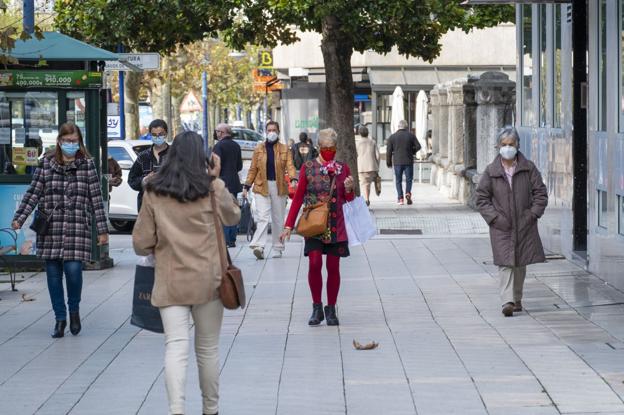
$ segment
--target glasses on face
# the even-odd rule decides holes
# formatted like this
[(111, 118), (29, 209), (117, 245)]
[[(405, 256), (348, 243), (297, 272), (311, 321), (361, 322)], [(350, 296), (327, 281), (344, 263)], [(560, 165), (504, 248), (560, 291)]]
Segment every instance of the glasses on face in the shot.
[(330, 147), (321, 147), (321, 150), (325, 151), (334, 152), (334, 154), (337, 150), (336, 151), (336, 146), (332, 146)]
[(166, 133), (162, 133), (160, 134), (150, 134), (151, 137), (164, 138), (166, 138), (167, 134)]
[(69, 144), (73, 144), (78, 143), (80, 142), (78, 138), (61, 138), (60, 141), (60, 143)]

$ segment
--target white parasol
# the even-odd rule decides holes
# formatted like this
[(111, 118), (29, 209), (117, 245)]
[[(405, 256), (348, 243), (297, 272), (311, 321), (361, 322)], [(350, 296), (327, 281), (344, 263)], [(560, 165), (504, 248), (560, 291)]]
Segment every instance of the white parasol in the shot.
[(421, 149), (418, 154), (420, 160), (426, 158), (428, 145), (427, 141), (428, 121), (428, 99), (424, 90), (420, 90), (416, 99), (415, 120), (415, 134), (421, 146)]
[(405, 119), (404, 112), (404, 103), (403, 99), (404, 95), (402, 90), (400, 86), (397, 86), (394, 91), (392, 95), (392, 104), (391, 129), (391, 134), (395, 133), (398, 129), (398, 122)]

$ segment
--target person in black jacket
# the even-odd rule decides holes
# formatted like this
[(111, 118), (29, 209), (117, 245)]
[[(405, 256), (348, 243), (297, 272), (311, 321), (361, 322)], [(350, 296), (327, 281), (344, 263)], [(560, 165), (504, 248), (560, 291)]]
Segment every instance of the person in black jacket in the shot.
[[(231, 127), (227, 124), (218, 124), (215, 131), (218, 141), (213, 148), (213, 152), (220, 157), (221, 163), (220, 178), (224, 181), (229, 192), (236, 198), (238, 193), (242, 191), (242, 185), (240, 181), (239, 174), (243, 166), (241, 149), (238, 143), (233, 140)], [(224, 226), (224, 231), (227, 247), (236, 247), (236, 238), (238, 230), (238, 225), (232, 226)]]
[(311, 141), (308, 136), (306, 132), (301, 132), (299, 136), (300, 142), (292, 146), (293, 163), (298, 172), (306, 161), (315, 160), (318, 156), (318, 151), (314, 147)]
[(402, 186), (403, 174), (405, 174), (406, 184), (405, 199), (408, 205), (413, 204), (412, 199), (411, 190), (413, 181), (414, 157), (421, 147), (415, 135), (407, 131), (407, 121), (401, 120), (398, 125), (399, 129), (388, 138), (386, 145), (386, 160), (388, 168), (394, 167), (395, 179), (399, 205), (404, 205), (404, 195)]
[(130, 171), (128, 177), (128, 184), (134, 190), (139, 192), (137, 198), (137, 212), (140, 212), (142, 202), (144, 185), (146, 180), (154, 174), (159, 168), (168, 150), (169, 146), (166, 141), (168, 130), (167, 124), (162, 119), (154, 119), (149, 126), (149, 136), (153, 143), (149, 149), (145, 150), (139, 154)]

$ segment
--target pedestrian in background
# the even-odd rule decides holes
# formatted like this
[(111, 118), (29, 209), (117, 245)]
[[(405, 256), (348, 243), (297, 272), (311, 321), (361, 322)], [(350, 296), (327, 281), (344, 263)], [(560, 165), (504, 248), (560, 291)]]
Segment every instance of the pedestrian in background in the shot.
[[(218, 140), (213, 148), (213, 152), (220, 157), (221, 164), (221, 168), (219, 177), (225, 182), (227, 188), (232, 195), (237, 198), (238, 193), (242, 191), (242, 185), (240, 181), (239, 174), (243, 167), (242, 157), (242, 153), (240, 145), (232, 139), (232, 128), (227, 124), (218, 124), (215, 130)], [(227, 246), (231, 248), (236, 247), (236, 241), (238, 230), (238, 224), (231, 226), (224, 225), (224, 230)]]
[[(151, 297), (152, 304), (159, 308), (163, 323), (165, 338), (165, 380), (171, 414), (185, 414), (185, 389), (190, 337), (190, 316), (192, 315), (195, 332), (195, 351), (202, 395), (203, 414), (214, 414), (218, 413), (219, 355), (218, 347), (223, 315), (223, 305), (219, 299), (218, 288), (221, 280), (218, 244), (223, 242), (218, 239), (214, 223), (214, 215), (218, 215), (225, 225), (232, 226), (240, 221), (240, 209), (223, 181), (214, 177), (216, 173), (209, 165), (205, 156), (202, 138), (196, 132), (188, 131), (177, 136), (159, 173), (146, 183), (144, 201), (133, 231), (133, 246), (138, 255), (155, 254), (155, 281)], [(212, 211), (211, 192), (216, 199), (218, 212)]]
[[(337, 137), (335, 130), (329, 128), (319, 131), (320, 156), (316, 159), (305, 163), (300, 172), (298, 187), (283, 231), (280, 237), (281, 242), (289, 239), (301, 206), (312, 206), (319, 202), (328, 202), (330, 206), (328, 229), (325, 233), (316, 237), (305, 238), (304, 254), (309, 260), (308, 280), (313, 300), (313, 311), (308, 323), (313, 326), (318, 325), (326, 318), (328, 325), (338, 325), (339, 321), (336, 312), (336, 305), (340, 284), (340, 258), (350, 256), (343, 212), (343, 204), (354, 199), (354, 182), (347, 164), (335, 160)], [(327, 281), (327, 306), (323, 309), (322, 298), (323, 281), (322, 277), (323, 255), (326, 255)], [(332, 182), (335, 186), (332, 192)]]
[(358, 172), (359, 176), (360, 188), (364, 190), (364, 195), (367, 206), (370, 205), (370, 193), (371, 185), (376, 179), (379, 173), (379, 169), (380, 153), (377, 145), (373, 139), (368, 136), (368, 129), (364, 126), (360, 126), (358, 129), (358, 134), (355, 138), (357, 154)]
[(494, 264), (499, 266), (500, 292), (502, 304), (502, 313), (507, 317), (512, 316), (514, 311), (522, 311), (523, 286), (525, 278), (527, 265), (536, 263), (545, 262), (545, 256), (538, 230), (537, 221), (543, 214), (548, 202), (547, 189), (536, 166), (518, 150), (520, 138), (516, 128), (506, 127), (498, 134), (497, 143), (499, 154), (483, 173), (476, 192), (476, 204), (482, 216), (489, 225)]
[[(54, 152), (44, 157), (43, 166), (35, 171), (31, 184), (14, 216), (12, 226), (15, 230), (20, 229), (35, 207), (49, 217), (48, 228), (44, 234), (37, 234), (36, 253), (38, 257), (45, 260), (48, 289), (56, 321), (52, 335), (53, 339), (63, 337), (67, 322), (67, 308), (69, 309), (70, 331), (75, 336), (82, 330), (79, 312), (83, 279), (83, 262), (91, 261), (91, 223), (94, 216), (98, 238), (98, 245), (108, 244), (108, 232), (106, 215), (101, 190), (101, 183), (95, 164), (87, 150), (79, 127), (72, 123), (64, 123), (60, 127)], [(65, 276), (68, 300), (66, 309), (63, 284), (63, 273)]]
[(122, 170), (117, 161), (110, 155), (108, 155), (107, 162), (107, 169), (110, 176), (109, 183), (109, 193), (112, 192), (113, 187), (117, 187), (121, 185), (123, 181), (123, 177)]
[(167, 143), (168, 127), (164, 120), (156, 119), (149, 124), (149, 136), (153, 144), (150, 148), (143, 151), (139, 154), (130, 171), (128, 177), (128, 183), (131, 188), (138, 192), (137, 199), (137, 210), (140, 211), (143, 197), (143, 190), (146, 183), (147, 179), (151, 177), (158, 171), (169, 148), (169, 144)]
[(295, 169), (299, 171), (304, 163), (308, 161), (313, 160), (318, 156), (318, 151), (314, 147), (306, 132), (301, 132), (299, 135), (299, 143), (295, 144), (292, 149), (293, 161)]
[(274, 258), (279, 258), (283, 255), (284, 245), (280, 238), (283, 228), (288, 192), (288, 184), (284, 178), (287, 173), (292, 184), (297, 182), (296, 173), (292, 159), (292, 155), (287, 146), (279, 142), (279, 123), (270, 120), (266, 125), (267, 138), (265, 142), (258, 145), (254, 151), (251, 164), (243, 191), (243, 197), (246, 198), (248, 190), (252, 188), (255, 196), (257, 217), (257, 228), (250, 243), (250, 247), (257, 259), (264, 259), (264, 251), (267, 240), (269, 221), (271, 224)]
[[(394, 170), (398, 200), (398, 205), (403, 205), (406, 199), (408, 205), (413, 204), (411, 191), (413, 182), (414, 162), (414, 157), (421, 147), (415, 135), (407, 131), (408, 125), (404, 119), (398, 122), (398, 130), (388, 138), (386, 145), (386, 162), (389, 169), (394, 166)], [(406, 182), (404, 194), (402, 184), (404, 174)]]

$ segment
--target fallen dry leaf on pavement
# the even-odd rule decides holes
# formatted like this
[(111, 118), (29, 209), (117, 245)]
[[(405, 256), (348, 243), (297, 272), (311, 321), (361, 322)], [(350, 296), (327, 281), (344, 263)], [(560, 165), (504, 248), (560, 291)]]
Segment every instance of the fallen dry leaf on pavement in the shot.
[(35, 301), (35, 298), (28, 298), (27, 299), (26, 294), (22, 294), (21, 298), (22, 298), (21, 302), (26, 302)]
[(353, 341), (353, 345), (356, 350), (371, 350), (377, 348), (379, 345), (380, 344), (373, 341), (373, 342), (363, 345), (354, 339)]

